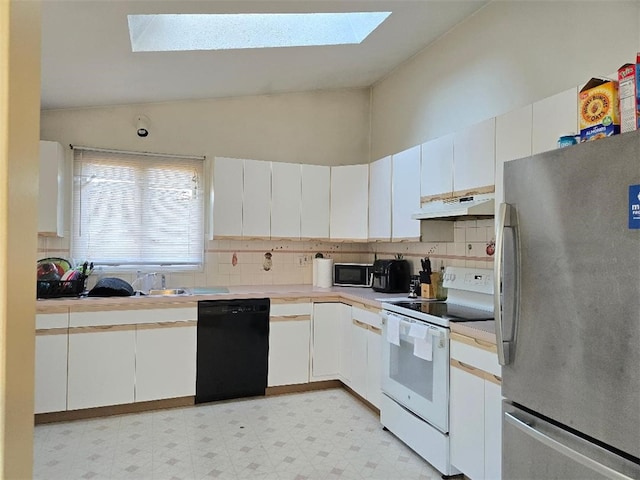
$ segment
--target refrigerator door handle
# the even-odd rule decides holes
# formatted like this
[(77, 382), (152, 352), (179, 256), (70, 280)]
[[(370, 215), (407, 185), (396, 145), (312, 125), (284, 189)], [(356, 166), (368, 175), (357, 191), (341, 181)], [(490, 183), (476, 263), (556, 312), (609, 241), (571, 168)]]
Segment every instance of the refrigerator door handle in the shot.
[(518, 418), (511, 413), (504, 412), (504, 420), (522, 432), (550, 448), (603, 476), (615, 480), (633, 480), (633, 478), (610, 468), (606, 466), (554, 439), (533, 427), (532, 424)]
[[(518, 299), (519, 257), (517, 233), (517, 224), (515, 208), (511, 205), (506, 203), (500, 203), (496, 231), (495, 259), (494, 268), (494, 313), (496, 328), (497, 352), (500, 365), (504, 366), (511, 363), (515, 343), (517, 323)], [(508, 285), (512, 292), (512, 301), (513, 309), (510, 313), (510, 324), (511, 338), (505, 340), (505, 318), (503, 310), (505, 289), (503, 279), (504, 275), (505, 229), (511, 229), (513, 244), (510, 251), (512, 256), (510, 260), (513, 267), (512, 285)]]

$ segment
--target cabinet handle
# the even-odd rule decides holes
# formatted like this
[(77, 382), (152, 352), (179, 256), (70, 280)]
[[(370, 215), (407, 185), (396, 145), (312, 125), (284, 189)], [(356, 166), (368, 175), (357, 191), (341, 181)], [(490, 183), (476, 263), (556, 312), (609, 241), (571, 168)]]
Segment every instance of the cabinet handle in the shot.
[(382, 332), (383, 331), (379, 328), (374, 326), (369, 325), (368, 328), (371, 331), (376, 334), (380, 335)]
[(459, 361), (460, 360), (451, 359), (450, 364), (453, 367), (466, 372), (474, 376), (484, 379), (483, 371), (471, 366)]
[(355, 319), (352, 319), (353, 324), (361, 328), (368, 329), (369, 325), (365, 323)]
[(275, 298), (271, 299), (271, 304), (305, 304), (310, 303), (311, 299), (310, 297), (303, 297), (305, 298), (297, 297), (284, 297), (282, 298)]
[(270, 316), (270, 322), (281, 322), (300, 321), (304, 321), (312, 319), (310, 315), (289, 315), (287, 316)]

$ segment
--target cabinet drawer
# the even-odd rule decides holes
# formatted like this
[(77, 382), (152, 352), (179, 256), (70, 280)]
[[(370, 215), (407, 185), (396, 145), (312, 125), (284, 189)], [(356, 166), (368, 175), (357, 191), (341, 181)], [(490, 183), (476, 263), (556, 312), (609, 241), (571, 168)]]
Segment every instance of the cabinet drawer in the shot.
[(51, 314), (36, 314), (35, 328), (38, 330), (44, 329), (65, 328), (69, 326), (69, 313), (53, 313)]
[(270, 316), (280, 316), (303, 315), (311, 315), (312, 311), (312, 303), (275, 303), (272, 301), (270, 308)]
[(352, 307), (352, 318), (356, 320), (377, 328), (382, 328), (382, 319), (379, 312), (375, 312), (372, 310), (364, 309), (357, 307)]
[(456, 360), (494, 375), (501, 377), (501, 368), (498, 362), (497, 353), (482, 349), (459, 341), (453, 340), (451, 343), (451, 347), (450, 351), (452, 359)]
[(141, 309), (131, 310), (121, 310), (86, 312), (71, 312), (69, 322), (71, 327), (111, 325), (125, 325), (168, 322), (175, 322), (197, 320), (197, 307), (187, 307), (185, 308)]

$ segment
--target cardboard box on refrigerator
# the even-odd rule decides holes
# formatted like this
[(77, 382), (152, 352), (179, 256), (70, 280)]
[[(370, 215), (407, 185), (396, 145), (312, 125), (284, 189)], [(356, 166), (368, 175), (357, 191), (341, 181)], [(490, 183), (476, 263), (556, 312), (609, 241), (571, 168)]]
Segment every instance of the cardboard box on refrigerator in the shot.
[(620, 133), (620, 124), (618, 92), (618, 82), (610, 79), (592, 78), (581, 90), (579, 94), (579, 111), (580, 133), (580, 141), (585, 142), (599, 139), (618, 134)]
[(640, 127), (640, 66), (638, 62), (640, 59), (640, 53), (635, 64), (628, 63), (618, 69), (619, 96), (620, 110), (620, 128), (622, 133), (635, 130)]

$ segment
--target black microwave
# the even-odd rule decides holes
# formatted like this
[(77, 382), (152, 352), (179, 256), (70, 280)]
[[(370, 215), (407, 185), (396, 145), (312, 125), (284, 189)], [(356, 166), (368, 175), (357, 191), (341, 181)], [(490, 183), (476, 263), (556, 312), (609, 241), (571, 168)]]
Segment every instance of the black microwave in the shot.
[(373, 280), (373, 265), (369, 264), (351, 263), (334, 263), (334, 279), (333, 284), (337, 286), (346, 286), (371, 287)]

